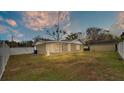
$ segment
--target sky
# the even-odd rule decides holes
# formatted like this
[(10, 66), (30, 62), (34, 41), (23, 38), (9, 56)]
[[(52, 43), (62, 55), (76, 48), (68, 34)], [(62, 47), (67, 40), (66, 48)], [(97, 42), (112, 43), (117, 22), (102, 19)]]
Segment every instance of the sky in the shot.
[[(21, 12), (17, 11), (1, 11), (0, 14), (0, 40), (11, 40), (12, 34), (13, 36), (15, 41), (32, 40), (32, 38), (33, 38), (39, 35), (44, 38), (51, 38), (46, 34), (46, 30), (48, 30), (53, 31), (54, 29), (55, 24), (58, 24), (58, 12), (56, 11), (42, 11), (38, 12), (38, 11), (33, 12), (29, 11), (23, 12), (22, 10)], [(123, 31), (124, 25), (124, 21), (123, 23), (124, 17), (124, 12), (108, 11), (109, 12), (103, 11), (69, 11), (71, 12), (66, 11), (62, 11), (61, 13), (60, 11), (60, 17), (59, 22), (60, 28), (65, 30), (69, 33), (74, 32), (81, 32), (85, 33), (87, 28), (90, 27), (97, 27), (105, 29), (109, 29), (113, 31), (114, 34), (119, 34)]]

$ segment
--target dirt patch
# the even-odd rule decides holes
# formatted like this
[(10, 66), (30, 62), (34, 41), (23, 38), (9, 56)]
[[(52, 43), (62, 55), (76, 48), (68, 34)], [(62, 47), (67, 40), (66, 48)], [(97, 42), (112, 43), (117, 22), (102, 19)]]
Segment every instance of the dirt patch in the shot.
[(15, 68), (9, 70), (13, 72), (16, 71), (17, 71), (21, 69), (22, 68), (19, 67)]

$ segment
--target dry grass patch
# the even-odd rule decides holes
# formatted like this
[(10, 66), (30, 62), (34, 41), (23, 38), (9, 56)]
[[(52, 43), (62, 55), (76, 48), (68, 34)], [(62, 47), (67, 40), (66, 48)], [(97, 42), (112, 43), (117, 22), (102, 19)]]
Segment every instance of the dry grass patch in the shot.
[(124, 80), (124, 61), (120, 60), (119, 61), (119, 57), (118, 53), (114, 52), (80, 52), (76, 53), (68, 53), (60, 55), (45, 56), (37, 55), (21, 55), (11, 56), (8, 63), (4, 74), (2, 78), (2, 80)]

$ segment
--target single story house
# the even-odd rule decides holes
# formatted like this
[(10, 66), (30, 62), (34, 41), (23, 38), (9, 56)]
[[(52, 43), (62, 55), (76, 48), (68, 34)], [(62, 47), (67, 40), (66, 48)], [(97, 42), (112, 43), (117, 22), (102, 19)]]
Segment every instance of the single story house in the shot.
[(89, 44), (89, 50), (92, 51), (116, 51), (117, 49), (117, 42), (114, 40), (110, 40), (112, 41), (101, 41), (93, 42)]
[(71, 41), (41, 41), (43, 40), (37, 42), (36, 41), (35, 46), (37, 50), (37, 53), (40, 54), (44, 54), (49, 56), (51, 54), (63, 53), (70, 52), (82, 51), (83, 50), (82, 43), (81, 42), (77, 40)]

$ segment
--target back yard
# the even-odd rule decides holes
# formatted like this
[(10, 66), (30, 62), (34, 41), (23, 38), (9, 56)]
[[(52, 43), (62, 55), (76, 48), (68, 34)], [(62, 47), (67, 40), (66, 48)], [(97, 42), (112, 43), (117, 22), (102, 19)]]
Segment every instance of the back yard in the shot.
[(34, 55), (21, 55), (11, 56), (10, 58), (4, 74), (2, 78), (2, 80), (124, 80), (124, 61), (122, 61), (117, 52), (84, 52), (82, 53), (73, 53), (61, 55), (57, 55), (46, 57), (48, 56)]

